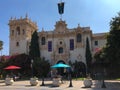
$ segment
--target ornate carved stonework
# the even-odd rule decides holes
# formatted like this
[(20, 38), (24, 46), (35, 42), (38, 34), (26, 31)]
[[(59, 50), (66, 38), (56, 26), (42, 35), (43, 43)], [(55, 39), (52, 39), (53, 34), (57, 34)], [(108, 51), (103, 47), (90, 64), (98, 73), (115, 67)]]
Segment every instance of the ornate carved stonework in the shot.
[[(66, 48), (66, 44), (64, 40), (65, 39), (58, 39), (55, 50), (54, 51), (51, 55), (52, 60), (54, 60), (54, 62), (58, 62), (59, 60), (63, 60), (65, 62), (69, 62), (67, 61), (69, 58), (69, 51), (67, 46)], [(57, 53), (60, 51), (58, 51), (61, 46), (63, 49), (63, 53)]]
[[(61, 60), (65, 62), (66, 64), (70, 60), (74, 62), (76, 60), (81, 60), (84, 62), (85, 55), (84, 55), (86, 43), (86, 38), (88, 37), (90, 41), (91, 51), (94, 46), (92, 46), (92, 40), (101, 40), (100, 45), (103, 45), (105, 42), (105, 34), (92, 34), (92, 32), (90, 29), (90, 27), (82, 27), (78, 24), (79, 25), (75, 28), (70, 29), (66, 27), (68, 26), (67, 25), (65, 21), (59, 20), (61, 21), (57, 21), (55, 25), (55, 29), (52, 30), (54, 31), (47, 30), (46, 32), (43, 28), (42, 31), (38, 32), (39, 40), (39, 45), (41, 53), (42, 56), (40, 57), (45, 57), (46, 60), (51, 60), (49, 61), (53, 63), (51, 64), (54, 64)], [(14, 53), (27, 53), (28, 55), (30, 42), (31, 41), (31, 37), (34, 31), (38, 30), (37, 24), (33, 22), (26, 16), (25, 18), (15, 19), (17, 18), (13, 19), (12, 18), (9, 20), (10, 34), (9, 39), (10, 37), (10, 55), (12, 55)], [(51, 51), (48, 51), (48, 41), (51, 41)], [(15, 47), (16, 42), (19, 42), (20, 46), (19, 47)], [(18, 34), (18, 30), (17, 29), (19, 26), (20, 34)], [(23, 31), (24, 29), (24, 33), (23, 35)], [(72, 47), (73, 49), (70, 48)], [(71, 41), (72, 39), (72, 43)]]
[(78, 23), (78, 27), (74, 30), (76, 30), (76, 33), (81, 33), (81, 35), (83, 31), (79, 24)]
[(56, 55), (52, 54), (51, 53), (51, 58), (56, 64), (59, 60), (63, 60), (64, 62), (68, 62), (69, 56), (69, 54), (67, 53), (63, 54), (54, 54)]
[(56, 22), (55, 28), (55, 32), (58, 33), (64, 34), (64, 33), (68, 31), (67, 28), (67, 23), (66, 25), (65, 21), (59, 20), (61, 21)]
[[(27, 42), (31, 40), (31, 37), (34, 31), (38, 30), (38, 28), (36, 24), (37, 23), (32, 22), (29, 18), (28, 20), (28, 17), (22, 18), (22, 17), (19, 19), (15, 19), (17, 18), (13, 19), (12, 18), (9, 20), (9, 24), (8, 24), (10, 28), (10, 37), (9, 35), (10, 39), (10, 55), (14, 54), (15, 53), (27, 53), (28, 55), (29, 48), (28, 47), (30, 46), (27, 46)], [(19, 45), (21, 47), (14, 47), (17, 45), (14, 45), (18, 42), (20, 42)]]
[(82, 60), (82, 57), (80, 53), (77, 57), (79, 61)]

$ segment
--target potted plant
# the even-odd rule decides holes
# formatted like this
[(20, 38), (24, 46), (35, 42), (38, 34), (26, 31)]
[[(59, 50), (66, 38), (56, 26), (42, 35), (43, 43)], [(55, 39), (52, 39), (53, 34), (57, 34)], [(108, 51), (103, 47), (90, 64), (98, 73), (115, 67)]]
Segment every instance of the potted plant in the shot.
[(36, 86), (38, 83), (38, 78), (36, 77), (32, 77), (34, 78), (30, 78), (30, 82), (31, 86)]
[(53, 78), (53, 86), (59, 86), (60, 84), (60, 77), (57, 75), (56, 74)]
[(92, 84), (92, 80), (90, 76), (86, 77), (88, 78), (85, 78), (83, 83), (86, 89), (87, 88), (91, 88)]
[(14, 81), (13, 78), (8, 77), (6, 78), (5, 79), (5, 84), (8, 85), (12, 85)]

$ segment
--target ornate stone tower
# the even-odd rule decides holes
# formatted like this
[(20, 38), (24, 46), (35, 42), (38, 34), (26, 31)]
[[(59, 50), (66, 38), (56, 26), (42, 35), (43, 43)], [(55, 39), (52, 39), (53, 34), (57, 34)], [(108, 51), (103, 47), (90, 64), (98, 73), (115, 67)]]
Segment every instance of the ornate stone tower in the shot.
[(27, 14), (25, 18), (20, 17), (22, 18), (18, 19), (15, 18), (13, 20), (12, 17), (9, 21), (9, 25), (8, 23), (9, 27), (9, 33), (10, 31), (9, 41), (10, 45), (9, 43), (10, 47), (9, 45), (10, 50), (8, 51), (10, 51), (9, 54), (11, 55), (24, 53), (28, 54), (29, 52), (29, 46), (31, 38), (32, 33), (36, 30), (38, 30), (38, 28), (36, 24), (37, 23), (32, 22), (29, 18), (28, 20)]

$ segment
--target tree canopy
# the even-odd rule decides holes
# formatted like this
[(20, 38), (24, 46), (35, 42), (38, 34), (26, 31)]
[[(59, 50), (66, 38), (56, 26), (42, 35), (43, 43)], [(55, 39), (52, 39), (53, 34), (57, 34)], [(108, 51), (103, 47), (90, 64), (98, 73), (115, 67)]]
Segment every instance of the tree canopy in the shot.
[(31, 41), (29, 49), (29, 51), (30, 49), (29, 54), (32, 59), (40, 57), (40, 52), (39, 48), (40, 50), (39, 45), (38, 39), (39, 41), (39, 39), (37, 31), (35, 31), (32, 35)]
[(42, 76), (46, 77), (50, 70), (50, 63), (46, 60), (44, 58), (40, 59), (42, 58), (36, 58), (33, 63), (33, 67), (34, 71), (33, 69), (34, 76), (40, 77), (38, 76), (42, 77), (44, 77)]
[(120, 14), (117, 15), (119, 16), (117, 16), (111, 20), (110, 25), (110, 31), (107, 37), (107, 42), (105, 51), (107, 56), (106, 59), (113, 63), (120, 64), (120, 59), (119, 61), (120, 57), (120, 47), (119, 49), (120, 45)]
[(86, 50), (85, 54), (87, 67), (87, 73), (90, 73), (90, 70), (92, 62), (92, 55), (90, 49), (88, 36), (86, 39)]
[(105, 54), (104, 58), (106, 62), (109, 62), (109, 72), (110, 70), (112, 74), (113, 72), (115, 76), (116, 74), (115, 73), (120, 76), (120, 73), (117, 72), (120, 71), (120, 14), (119, 12), (118, 16), (117, 16), (113, 18), (112, 19), (110, 22), (110, 31), (107, 37), (107, 43), (105, 48), (103, 52)]
[(3, 68), (8, 67), (6, 66), (13, 65), (20, 66), (21, 68), (22, 69), (16, 71), (12, 71), (15, 72), (19, 71), (17, 72), (21, 73), (22, 76), (25, 77), (27, 76), (28, 78), (31, 74), (31, 67), (30, 66), (31, 62), (29, 56), (25, 54), (17, 54), (19, 55), (14, 55), (9, 57), (8, 60), (1, 62), (0, 63), (1, 64), (0, 67), (2, 73), (4, 76), (5, 71), (7, 73), (11, 73), (9, 72), (4, 70)]

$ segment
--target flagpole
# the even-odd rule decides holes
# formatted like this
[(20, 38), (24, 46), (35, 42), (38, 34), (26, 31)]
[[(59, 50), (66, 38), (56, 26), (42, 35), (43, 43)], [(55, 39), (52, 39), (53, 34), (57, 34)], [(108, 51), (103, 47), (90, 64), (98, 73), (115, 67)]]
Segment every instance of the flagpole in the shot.
[(60, 14), (61, 18), (60, 17), (60, 21), (62, 21), (62, 14)]

